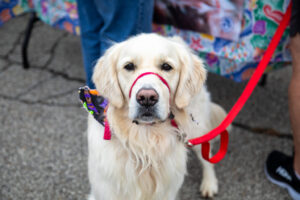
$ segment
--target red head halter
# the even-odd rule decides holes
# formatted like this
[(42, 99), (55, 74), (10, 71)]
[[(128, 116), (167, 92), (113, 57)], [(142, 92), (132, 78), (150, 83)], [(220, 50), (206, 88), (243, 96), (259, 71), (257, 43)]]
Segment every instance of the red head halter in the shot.
[(129, 98), (131, 98), (131, 96), (132, 90), (134, 86), (138, 80), (139, 79), (143, 77), (143, 76), (150, 75), (156, 75), (167, 87), (170, 93), (170, 88), (167, 82), (163, 77), (156, 73), (152, 72), (146, 72), (141, 74), (140, 74), (133, 83), (130, 89), (129, 94)]

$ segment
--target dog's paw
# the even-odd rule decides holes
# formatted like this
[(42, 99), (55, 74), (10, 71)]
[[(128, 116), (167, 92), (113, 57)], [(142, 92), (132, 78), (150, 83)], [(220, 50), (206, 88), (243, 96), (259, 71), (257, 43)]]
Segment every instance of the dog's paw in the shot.
[(218, 182), (216, 178), (204, 178), (202, 182), (200, 187), (200, 191), (202, 196), (205, 197), (211, 198), (218, 193)]

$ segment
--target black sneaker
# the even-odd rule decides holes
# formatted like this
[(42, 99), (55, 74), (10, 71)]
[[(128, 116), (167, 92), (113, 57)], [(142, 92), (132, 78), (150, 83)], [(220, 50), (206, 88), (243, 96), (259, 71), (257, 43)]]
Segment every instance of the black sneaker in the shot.
[(289, 193), (291, 197), (295, 200), (300, 200), (300, 181), (296, 176), (294, 172), (293, 165), (293, 157), (288, 156), (282, 153), (277, 151), (272, 151), (269, 155), (266, 162), (265, 168), (265, 172), (268, 179), (273, 183), (288, 190)]

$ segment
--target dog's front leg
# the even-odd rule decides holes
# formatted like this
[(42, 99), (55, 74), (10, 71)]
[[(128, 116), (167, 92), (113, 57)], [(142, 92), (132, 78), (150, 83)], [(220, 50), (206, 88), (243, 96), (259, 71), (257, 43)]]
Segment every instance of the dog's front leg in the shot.
[[(218, 180), (217, 180), (213, 164), (210, 163), (203, 159), (201, 152), (201, 147), (199, 144), (197, 147), (196, 145), (193, 149), (196, 153), (202, 164), (203, 168), (203, 175), (202, 182), (200, 186), (200, 191), (202, 195), (202, 196), (211, 198), (212, 197), (218, 192)], [(211, 155), (211, 152), (210, 153)]]

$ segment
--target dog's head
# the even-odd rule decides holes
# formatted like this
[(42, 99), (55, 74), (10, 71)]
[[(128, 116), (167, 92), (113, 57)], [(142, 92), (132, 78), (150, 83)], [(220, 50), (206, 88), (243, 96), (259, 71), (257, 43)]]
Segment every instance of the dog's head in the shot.
[[(131, 120), (148, 124), (166, 120), (170, 114), (171, 106), (175, 106), (171, 109), (183, 109), (188, 105), (192, 97), (201, 89), (206, 78), (206, 72), (200, 59), (191, 52), (191, 51), (179, 37), (167, 38), (153, 34), (141, 34), (125, 41), (114, 45), (110, 48), (107, 51), (96, 64), (93, 76), (93, 80), (99, 93), (108, 99), (110, 105), (119, 109), (124, 108), (128, 108), (128, 116)], [(148, 72), (152, 73), (144, 75)]]

